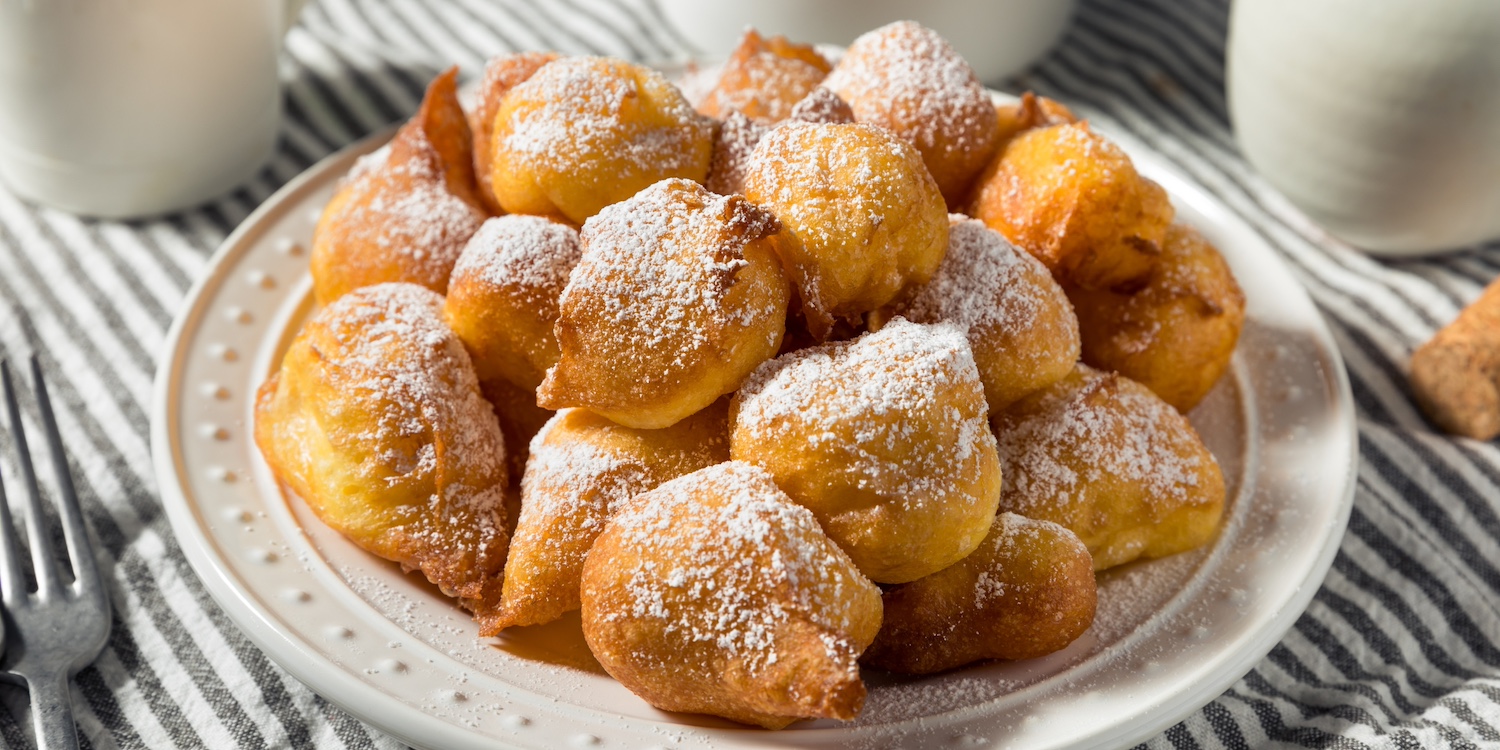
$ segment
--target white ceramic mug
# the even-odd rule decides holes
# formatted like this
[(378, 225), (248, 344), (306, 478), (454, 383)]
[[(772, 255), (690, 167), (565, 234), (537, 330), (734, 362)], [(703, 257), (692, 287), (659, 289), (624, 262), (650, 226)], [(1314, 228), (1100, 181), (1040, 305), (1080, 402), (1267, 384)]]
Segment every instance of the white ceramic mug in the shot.
[(17, 194), (40, 203), (88, 215), (115, 218), (138, 217), (178, 209), (213, 198), (246, 179), (267, 160), (275, 144), (281, 110), (277, 62), (284, 32), (300, 8), (301, 0), (0, 0), (0, 178)]
[(1376, 255), (1405, 256), (1437, 252), (1500, 237), (1500, 2), (1491, 0), (1236, 0), (1232, 9), (1226, 75), (1230, 112), (1241, 151), (1269, 182), (1329, 232)]

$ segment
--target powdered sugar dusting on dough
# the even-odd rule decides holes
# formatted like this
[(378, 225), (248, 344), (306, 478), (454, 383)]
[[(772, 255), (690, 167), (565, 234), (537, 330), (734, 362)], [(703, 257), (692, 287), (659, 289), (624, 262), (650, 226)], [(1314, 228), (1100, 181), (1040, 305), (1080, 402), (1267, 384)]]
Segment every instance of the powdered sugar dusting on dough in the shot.
[[(1055, 562), (1049, 578), (1057, 587), (1066, 587), (1068, 577), (1072, 571), (1070, 563), (1078, 557), (1086, 557), (1089, 553), (1081, 539), (1063, 526), (1049, 521), (1029, 518), (1012, 512), (1003, 512), (998, 515), (990, 534), (976, 554), (983, 554), (993, 560), (1015, 560), (1022, 554), (1014, 549), (1018, 545), (1026, 545), (1034, 548), (1045, 547), (1060, 542), (1073, 548), (1074, 558), (1054, 554)], [(977, 607), (1005, 598), (1009, 588), (1003, 580), (1003, 573), (994, 576), (988, 569), (981, 572), (975, 581), (974, 601)]]
[[(563, 527), (592, 538), (601, 532), (611, 513), (626, 499), (651, 487), (648, 472), (622, 452), (613, 451), (582, 439), (557, 440), (553, 434), (570, 410), (563, 410), (553, 417), (533, 439), (522, 483), (522, 508), (512, 548), (524, 545), (540, 546), (561, 558), (553, 561), (554, 567), (579, 568), (589, 547), (574, 538), (561, 539), (548, 535)], [(573, 523), (562, 523), (563, 518), (569, 518)]]
[(744, 194), (744, 177), (746, 165), (757, 144), (771, 128), (753, 120), (737, 110), (731, 109), (721, 123), (716, 136), (711, 164), (706, 186), (712, 192), (724, 195)]
[(792, 620), (809, 621), (821, 629), (832, 659), (857, 675), (854, 646), (841, 634), (850, 630), (849, 612), (827, 605), (853, 597), (844, 588), (850, 585), (875, 588), (856, 573), (850, 560), (824, 534), (811, 512), (791, 502), (761, 469), (739, 462), (726, 462), (671, 481), (629, 502), (612, 522), (622, 536), (624, 548), (640, 550), (640, 558), (628, 572), (626, 608), (607, 617), (664, 620), (663, 633), (687, 643), (712, 642), (754, 674), (779, 660), (785, 626)]
[(1144, 502), (1162, 508), (1173, 508), (1193, 500), (1203, 467), (1196, 453), (1180, 450), (1181, 441), (1194, 435), (1184, 417), (1145, 388), (1119, 377), (1080, 366), (1085, 372), (1084, 382), (1073, 387), (1055, 387), (1043, 393), (1043, 402), (1019, 420), (1004, 420), (996, 427), (1005, 488), (1001, 508), (1024, 515), (1054, 515), (1057, 511), (1043, 512), (1043, 508), (1061, 509), (1062, 516), (1071, 516), (1080, 503), (1090, 502), (1083, 492), (1086, 484), (1110, 478), (1144, 488)]
[[(758, 367), (742, 386), (735, 427), (763, 445), (791, 439), (805, 440), (815, 448), (821, 443), (837, 444), (850, 440), (846, 453), (854, 457), (857, 473), (893, 490), (891, 500), (911, 506), (929, 502), (973, 501), (957, 489), (956, 474), (977, 451), (994, 445), (983, 408), (966, 417), (952, 407), (939, 411), (940, 396), (967, 387), (979, 390), (979, 378), (970, 347), (961, 332), (951, 325), (920, 325), (897, 317), (878, 332), (866, 334), (853, 341), (825, 344), (786, 354)], [(941, 413), (958, 427), (958, 440), (939, 454), (923, 451), (894, 460), (886, 457), (901, 455), (915, 433), (908, 417)]]
[(377, 447), (385, 462), (403, 472), (430, 472), (436, 468), (436, 446), (431, 439), (421, 440), (417, 455), (400, 453), (409, 438), (425, 438), (437, 427), (453, 431), (445, 436), (445, 450), (458, 452), (489, 475), (501, 469), (504, 447), (488, 404), (483, 401), (465, 349), (441, 319), (442, 296), (413, 284), (391, 283), (362, 288), (341, 297), (319, 317), (339, 332), (344, 356), (337, 358), (347, 372), (362, 374), (345, 394), (352, 408), (377, 416), (373, 430), (349, 436), (360, 444)]
[(788, 119), (808, 123), (836, 124), (853, 123), (856, 119), (851, 106), (830, 89), (821, 85), (816, 87), (792, 108)]
[[(836, 239), (839, 226), (825, 226), (822, 220), (836, 215), (849, 217), (845, 222), (879, 226), (887, 216), (906, 215), (908, 211), (887, 201), (901, 192), (880, 185), (888, 176), (875, 165), (885, 161), (899, 161), (910, 146), (887, 135), (878, 139), (865, 139), (857, 149), (815, 147), (823, 138), (820, 128), (871, 128), (867, 125), (828, 125), (789, 121), (774, 129), (760, 140), (745, 168), (745, 184), (756, 186), (758, 196), (765, 202), (776, 206), (784, 221), (796, 228), (805, 242), (828, 243)], [(835, 174), (850, 176), (849, 184), (839, 184), (831, 178)], [(836, 214), (830, 202), (837, 201)]]
[(986, 133), (993, 137), (995, 115), (993, 102), (967, 63), (937, 33), (911, 21), (901, 21), (870, 31), (856, 39), (836, 68), (822, 83), (851, 104), (858, 119), (891, 127), (910, 140), (925, 154), (941, 149), (964, 152), (983, 151), (990, 144), (977, 142), (971, 134)]
[(675, 90), (659, 73), (621, 61), (590, 57), (571, 57), (549, 62), (508, 95), (537, 103), (535, 107), (513, 111), (503, 146), (509, 157), (519, 159), (533, 171), (556, 172), (574, 168), (573, 154), (607, 155), (610, 159), (623, 159), (629, 167), (646, 174), (681, 173), (694, 167), (697, 149), (692, 145), (710, 138), (711, 122), (694, 112), (681, 96), (662, 97), (654, 103), (666, 110), (650, 120), (674, 123), (664, 127), (630, 121), (642, 117), (635, 110), (644, 96), (631, 72), (635, 72), (664, 90)]
[[(937, 272), (931, 280), (900, 308), (901, 314), (914, 321), (927, 323), (950, 322), (970, 335), (972, 340), (986, 337), (993, 331), (1012, 339), (1019, 339), (1039, 326), (1043, 317), (1052, 311), (1072, 309), (1066, 295), (1041, 262), (1008, 242), (1004, 237), (977, 220), (955, 214), (950, 229), (948, 250)], [(1006, 353), (1039, 361), (1052, 353), (1047, 348), (1022, 346)]]
[(770, 307), (728, 310), (723, 303), (737, 273), (748, 264), (742, 252), (746, 243), (774, 233), (780, 226), (773, 215), (738, 196), (717, 196), (686, 179), (663, 180), (625, 201), (609, 206), (586, 222), (582, 231), (583, 255), (560, 299), (564, 320), (583, 297), (610, 325), (597, 327), (619, 338), (619, 351), (639, 351), (644, 356), (673, 356), (672, 364), (681, 365), (713, 341), (719, 324), (749, 328), (778, 312)]
[(794, 106), (827, 75), (830, 65), (822, 60), (820, 66), (793, 54), (783, 55), (776, 52), (776, 40), (763, 40), (755, 30), (747, 30), (736, 49), (723, 67), (717, 84), (703, 99), (699, 106), (705, 113), (716, 115), (731, 109), (747, 113), (756, 119), (771, 123), (786, 119)]
[[(328, 333), (314, 338), (314, 346), (336, 346), (338, 351), (321, 351), (325, 359), (337, 364), (348, 383), (328, 406), (330, 424), (371, 424), (370, 428), (329, 434), (330, 440), (351, 444), (361, 455), (370, 451), (392, 487), (432, 482), (432, 511), (442, 513), (456, 503), (468, 508), (477, 524), (454, 533), (445, 520), (439, 537), (427, 541), (444, 546), (454, 556), (479, 554), (503, 534), (503, 495), (506, 473), (503, 437), (489, 405), (483, 400), (466, 351), (441, 318), (442, 297), (422, 287), (404, 283), (388, 283), (360, 288), (339, 298), (315, 319)], [(405, 534), (423, 534), (420, 526), (408, 526)], [(461, 472), (450, 469), (457, 460), (464, 464)], [(480, 487), (464, 483), (468, 479), (481, 479)]]
[(454, 276), (474, 276), (495, 287), (534, 291), (538, 295), (537, 304), (553, 299), (566, 284), (572, 269), (582, 255), (577, 231), (570, 227), (541, 217), (524, 215), (507, 215), (487, 220), (470, 240), (454, 268)]
[(358, 160), (344, 180), (349, 193), (341, 214), (334, 219), (344, 242), (381, 248), (382, 252), (405, 257), (409, 268), (431, 269), (421, 275), (425, 278), (445, 278), (468, 240), (478, 229), (485, 216), (480, 210), (449, 191), (439, 155), (420, 128), (407, 126), (396, 137), (404, 142), (406, 158), (397, 160), (390, 144)]

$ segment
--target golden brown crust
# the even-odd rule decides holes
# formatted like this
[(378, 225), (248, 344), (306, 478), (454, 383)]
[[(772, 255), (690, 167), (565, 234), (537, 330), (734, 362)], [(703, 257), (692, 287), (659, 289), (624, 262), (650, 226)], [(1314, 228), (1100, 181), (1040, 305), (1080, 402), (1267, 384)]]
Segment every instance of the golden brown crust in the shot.
[(746, 166), (745, 196), (775, 213), (787, 229), (775, 238), (778, 253), (797, 290), (809, 329), (822, 341), (838, 319), (860, 324), (865, 313), (880, 307), (931, 278), (942, 259), (948, 240), (948, 214), (941, 194), (912, 145), (879, 128), (863, 124), (816, 124), (786, 123), (762, 138)]
[[(723, 112), (715, 134), (712, 163), (705, 185), (710, 191), (724, 195), (745, 194), (745, 174), (751, 157), (760, 140), (776, 126), (756, 121), (735, 109), (729, 108)], [(786, 121), (813, 124), (848, 124), (856, 121), (849, 105), (827, 88), (818, 86), (794, 106)]]
[(856, 570), (848, 557), (823, 534), (813, 516), (786, 497), (763, 471), (739, 462), (728, 462), (684, 476), (634, 498), (615, 514), (590, 551), (583, 572), (582, 615), (585, 638), (603, 667), (626, 687), (659, 709), (712, 714), (768, 728), (781, 728), (799, 718), (854, 718), (866, 697), (856, 659), (877, 633), (881, 618), (879, 590)]
[(535, 438), (522, 483), (522, 512), (510, 544), (500, 615), (494, 628), (546, 623), (580, 606), (579, 589), (585, 557), (614, 511), (629, 498), (676, 477), (729, 460), (727, 398), (669, 427), (657, 430), (640, 430), (621, 426), (581, 408), (560, 411)]
[[(519, 487), (529, 453), (530, 442), (555, 413), (537, 406), (534, 390), (520, 388), (503, 379), (480, 380), (481, 393), (491, 405), (499, 423), (505, 443), (509, 476), (513, 487)], [(513, 527), (516, 517), (508, 512), (507, 518)]]
[(488, 212), (495, 215), (504, 213), (491, 185), (490, 171), (493, 155), (490, 140), (492, 136), (494, 118), (506, 93), (527, 79), (545, 64), (559, 58), (560, 54), (553, 52), (522, 52), (495, 56), (487, 62), (484, 74), (475, 94), (475, 106), (468, 113), (468, 121), (473, 140), (473, 162), (479, 197)]
[(1110, 289), (1127, 292), (1140, 288), (1147, 281), (1174, 213), (1164, 189), (1137, 173), (1126, 154), (1114, 144), (1092, 132), (1087, 121), (1026, 130), (1012, 138), (979, 178), (967, 212), (998, 231), (1043, 262), (1061, 282), (1091, 289)]
[(999, 136), (1001, 148), (1015, 136), (1027, 130), (1077, 122), (1079, 118), (1068, 108), (1058, 101), (1026, 91), (1016, 103), (996, 104)]
[(582, 230), (583, 255), (562, 297), (556, 331), (561, 354), (538, 391), (539, 404), (545, 408), (584, 407), (628, 426), (650, 429), (669, 426), (736, 389), (752, 369), (776, 353), (784, 330), (789, 286), (767, 239), (781, 227), (770, 213), (739, 196), (718, 196), (687, 180), (672, 179), (657, 184), (591, 219)]
[(984, 659), (1020, 660), (1039, 657), (1063, 649), (1092, 625), (1097, 599), (1093, 563), (1088, 551), (1076, 535), (1059, 525), (1001, 512), (978, 550), (957, 564), (916, 581), (887, 590), (883, 595), (884, 619), (880, 633), (862, 658), (863, 663), (892, 671), (913, 674), (930, 674)]
[(492, 123), (490, 178), (496, 199), (507, 212), (559, 216), (579, 225), (608, 205), (619, 203), (660, 180), (679, 177), (701, 183), (707, 176), (712, 152), (713, 122), (693, 111), (681, 94), (657, 71), (619, 60), (590, 57), (568, 57), (549, 62), (505, 95)]
[(1074, 373), (1015, 404), (993, 418), (1006, 482), (999, 509), (1062, 525), (1082, 538), (1099, 570), (1141, 558), (1163, 557), (1206, 544), (1216, 533), (1225, 502), (1225, 483), (1219, 465), (1185, 417), (1139, 383), (1113, 373), (1104, 373), (1080, 364)]
[(870, 328), (877, 329), (893, 314), (921, 323), (950, 322), (964, 331), (972, 348), (990, 411), (997, 412), (1020, 398), (1071, 373), (1080, 353), (1079, 324), (1065, 292), (1041, 263), (977, 220), (955, 214), (951, 220), (949, 248), (935, 277), (911, 297), (869, 316)]
[(999, 498), (1001, 474), (993, 436), (988, 429), (983, 391), (968, 345), (961, 332), (949, 325), (925, 326), (897, 319), (875, 334), (794, 352), (767, 363), (754, 373), (732, 402), (731, 455), (767, 470), (788, 495), (815, 514), (829, 536), (847, 552), (867, 577), (884, 584), (913, 581), (958, 561), (975, 549), (987, 532)]
[(788, 120), (813, 124), (844, 124), (855, 123), (857, 119), (850, 105), (830, 89), (821, 85), (814, 88), (792, 108)]
[(411, 282), (445, 294), (451, 270), (465, 244), (485, 218), (475, 185), (469, 128), (456, 96), (456, 68), (451, 68), (430, 83), (419, 112), (401, 128), (388, 146), (360, 160), (325, 207), (313, 234), (311, 269), (316, 297), (324, 306), (355, 288), (386, 282)]
[(744, 194), (744, 174), (750, 157), (759, 141), (770, 131), (771, 126), (756, 122), (737, 110), (729, 109), (716, 129), (710, 170), (704, 185), (712, 192), (723, 195)]
[(371, 553), (420, 571), (449, 596), (455, 596), (483, 624), (499, 603), (508, 538), (503, 505), (507, 476), (503, 441), (498, 423), (483, 398), (462, 343), (442, 324), (439, 295), (412, 284), (367, 286), (343, 296), (311, 318), (293, 341), (278, 371), (258, 390), (254, 436), (271, 469), (325, 523)]
[(1245, 316), (1245, 298), (1222, 255), (1195, 230), (1175, 223), (1168, 229), (1159, 260), (1145, 287), (1129, 295), (1070, 287), (1067, 292), (1076, 310), (1082, 337), (1082, 357), (1091, 367), (1118, 372), (1146, 386), (1182, 413), (1191, 410), (1213, 387), (1230, 363)]
[(787, 118), (794, 107), (824, 79), (832, 67), (812, 46), (790, 42), (783, 36), (762, 37), (755, 29), (747, 29), (726, 63), (716, 85), (698, 105), (698, 111), (710, 117), (723, 118), (733, 109), (754, 120), (773, 124)]
[(997, 114), (990, 96), (969, 66), (938, 34), (910, 21), (901, 21), (873, 30), (856, 39), (824, 84), (850, 104), (858, 121), (878, 125), (914, 144), (950, 207), (958, 209), (975, 178), (995, 154), (999, 141)]
[(570, 226), (534, 216), (509, 215), (487, 220), (466, 246), (453, 270), (444, 307), (445, 319), (466, 346), (481, 380), (504, 379), (519, 388), (534, 392), (560, 354), (553, 327), (559, 316), (559, 299), (582, 253), (577, 231)]

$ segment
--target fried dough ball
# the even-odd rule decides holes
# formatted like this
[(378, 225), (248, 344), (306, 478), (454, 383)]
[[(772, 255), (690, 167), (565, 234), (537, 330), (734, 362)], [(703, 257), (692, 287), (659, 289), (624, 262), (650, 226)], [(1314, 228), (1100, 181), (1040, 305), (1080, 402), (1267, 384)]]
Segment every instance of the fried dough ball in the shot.
[(1053, 99), (1036, 95), (1032, 92), (1028, 91), (1023, 93), (1018, 102), (996, 105), (1000, 142), (1002, 146), (1015, 136), (1027, 130), (1077, 122), (1078, 118), (1069, 108)]
[(1060, 281), (1087, 289), (1110, 289), (1128, 293), (1145, 285), (1174, 213), (1165, 190), (1137, 173), (1128, 156), (1117, 146), (1092, 131), (1086, 121), (1027, 130), (1012, 138), (979, 179), (968, 211), (1046, 264)]
[(1175, 223), (1168, 229), (1162, 255), (1146, 286), (1130, 295), (1068, 287), (1068, 295), (1078, 313), (1083, 344), (1083, 361), (1097, 368), (1114, 371), (1138, 381), (1184, 414), (1198, 404), (1228, 368), (1245, 316), (1245, 298), (1224, 258), (1196, 229)]
[(495, 116), (506, 93), (527, 79), (543, 66), (559, 57), (556, 52), (525, 52), (498, 55), (488, 60), (480, 83), (475, 93), (474, 105), (468, 112), (468, 120), (473, 139), (473, 161), (479, 197), (490, 214), (501, 214), (503, 210), (494, 194), (490, 175), (493, 156), (490, 142)]
[(1096, 607), (1096, 582), (1090, 553), (1074, 533), (1054, 523), (1033, 520), (1011, 513), (999, 513), (979, 548), (959, 563), (911, 583), (889, 589), (883, 593), (884, 621), (875, 641), (861, 659), (864, 663), (891, 671), (912, 674), (930, 674), (984, 659), (1021, 660), (1043, 656), (1064, 648), (1091, 627)]
[(740, 462), (727, 462), (678, 478), (628, 501), (612, 518), (586, 558), (581, 592), (584, 633), (592, 653), (613, 677), (658, 709), (712, 714), (774, 730), (803, 717), (851, 719), (861, 710), (866, 692), (856, 659), (876, 635), (881, 621), (880, 592), (823, 533), (812, 514), (792, 502), (762, 470)]
[(948, 324), (927, 326), (896, 318), (879, 331), (848, 342), (830, 343), (784, 355), (758, 368), (736, 396), (732, 408), (731, 455), (766, 469), (789, 496), (812, 511), (830, 537), (844, 549), (868, 578), (881, 583), (904, 583), (926, 576), (961, 560), (981, 543), (995, 514), (1001, 486), (1000, 465), (987, 423), (983, 388), (968, 344), (960, 330)]
[(912, 146), (882, 129), (862, 124), (822, 125), (787, 123), (767, 134), (755, 149), (745, 171), (745, 196), (772, 211), (787, 229), (776, 239), (778, 252), (799, 294), (809, 329), (823, 340), (837, 318), (856, 322), (866, 313), (888, 303), (910, 288), (927, 282), (938, 267), (948, 242), (948, 219), (943, 197)]
[(505, 523), (506, 456), (499, 425), (483, 397), (463, 345), (442, 323), (440, 295), (413, 284), (395, 283), (363, 287), (339, 298), (313, 316), (292, 341), (280, 368), (258, 390), (255, 411), (255, 439), (270, 468), (322, 521), (370, 553), (416, 570), (471, 611), (483, 627), (499, 604), (508, 539)]
[[(712, 161), (706, 185), (710, 191), (725, 195), (744, 194), (744, 175), (749, 159), (758, 143), (773, 126), (753, 120), (737, 110), (729, 109), (722, 117), (722, 121), (716, 132)], [(844, 101), (825, 87), (819, 86), (795, 105), (786, 121), (819, 124), (845, 124), (854, 122), (853, 112)]]
[(788, 120), (813, 124), (849, 124), (857, 121), (851, 106), (830, 89), (821, 85), (816, 87), (792, 108)]
[(781, 228), (774, 215), (739, 196), (719, 196), (688, 180), (664, 180), (589, 219), (582, 231), (583, 255), (562, 296), (556, 330), (561, 356), (538, 390), (538, 404), (544, 408), (583, 407), (630, 427), (650, 429), (670, 426), (737, 388), (752, 369), (776, 353), (783, 335), (790, 288), (768, 239)]
[(729, 460), (727, 398), (663, 430), (642, 430), (621, 426), (583, 409), (561, 410), (535, 438), (522, 483), (521, 514), (511, 542), (497, 628), (546, 623), (580, 606), (579, 589), (585, 558), (609, 518), (625, 501), (668, 480)]
[(694, 112), (678, 90), (656, 71), (620, 60), (592, 57), (570, 57), (551, 61), (505, 95), (495, 116), (491, 141), (490, 179), (497, 201), (509, 213), (563, 216), (577, 226), (609, 204), (619, 203), (661, 179), (680, 178), (701, 182), (707, 177), (713, 142), (713, 121)]
[(724, 66), (717, 84), (698, 105), (699, 113), (721, 119), (731, 110), (736, 110), (754, 120), (772, 123), (786, 119), (794, 106), (810, 93), (827, 75), (833, 66), (810, 45), (794, 43), (781, 36), (762, 37), (755, 29), (747, 29)]
[(475, 188), (469, 128), (456, 96), (456, 68), (451, 68), (430, 83), (418, 113), (402, 127), (388, 145), (358, 160), (327, 204), (313, 232), (311, 266), (316, 299), (323, 306), (355, 288), (386, 282), (411, 282), (445, 294), (451, 270), (465, 244), (486, 218)]
[(857, 120), (881, 126), (915, 145), (949, 205), (958, 208), (975, 178), (994, 156), (999, 143), (997, 115), (992, 99), (965, 60), (936, 32), (910, 21), (899, 21), (865, 33), (854, 41), (824, 84), (851, 105)]
[(744, 194), (744, 174), (750, 157), (760, 140), (770, 131), (772, 126), (754, 121), (739, 111), (731, 109), (724, 116), (716, 131), (711, 166), (705, 184), (710, 191), (722, 195)]
[(1168, 228), (1162, 255), (1145, 288), (1129, 295), (1071, 288), (1067, 291), (1076, 309), (1082, 334), (1082, 360), (1099, 369), (1112, 370), (1143, 384), (1181, 412), (1190, 411), (1207, 394), (1229, 366), (1245, 316), (1245, 298), (1224, 258), (1198, 231), (1176, 223)]
[[(990, 412), (996, 412), (1025, 395), (1070, 374), (1080, 354), (1079, 324), (1065, 293), (1041, 263), (977, 220), (955, 214), (951, 218), (949, 249), (935, 277), (913, 297), (893, 307), (895, 313), (919, 323), (949, 322), (964, 330), (972, 348)], [(871, 315), (872, 328), (878, 328), (888, 312)]]
[(1011, 406), (993, 420), (1006, 482), (999, 509), (1063, 525), (1083, 539), (1098, 571), (1140, 558), (1157, 558), (1196, 548), (1210, 540), (1217, 530), (1225, 499), (1225, 482), (1218, 464), (1185, 417), (1137, 382), (1113, 373), (1104, 373), (1080, 364), (1073, 374)]
[[(530, 441), (556, 412), (537, 407), (534, 390), (521, 388), (501, 378), (480, 381), (481, 394), (491, 405), (498, 420), (505, 443), (509, 475), (512, 485), (519, 485), (528, 459)], [(508, 514), (509, 521), (514, 524), (515, 514)]]
[(529, 392), (539, 387), (547, 370), (559, 360), (559, 349), (553, 327), (559, 316), (559, 298), (582, 254), (577, 229), (538, 216), (508, 215), (487, 220), (468, 243), (453, 270), (444, 307), (444, 318), (467, 347), (481, 381), (502, 378)]

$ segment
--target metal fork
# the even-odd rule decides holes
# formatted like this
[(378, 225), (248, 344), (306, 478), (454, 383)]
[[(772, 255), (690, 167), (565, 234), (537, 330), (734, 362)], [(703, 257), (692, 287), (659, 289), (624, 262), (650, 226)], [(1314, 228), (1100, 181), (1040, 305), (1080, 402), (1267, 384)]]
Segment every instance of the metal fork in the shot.
[(30, 454), (9, 366), (0, 358), (0, 377), (10, 429), (25, 492), (25, 518), (37, 590), (29, 592), (20, 557), (20, 548), (2, 482), (0, 486), (0, 589), (6, 614), (4, 677), (28, 685), (37, 740), (40, 750), (77, 750), (78, 742), (69, 689), (69, 678), (97, 657), (106, 641), (110, 625), (110, 607), (68, 469), (56, 423), (36, 356), (29, 358), (37, 405), (56, 476), (59, 499), (58, 511), (73, 575), (71, 584), (64, 583), (54, 557), (52, 542), (44, 521), (40, 488)]

